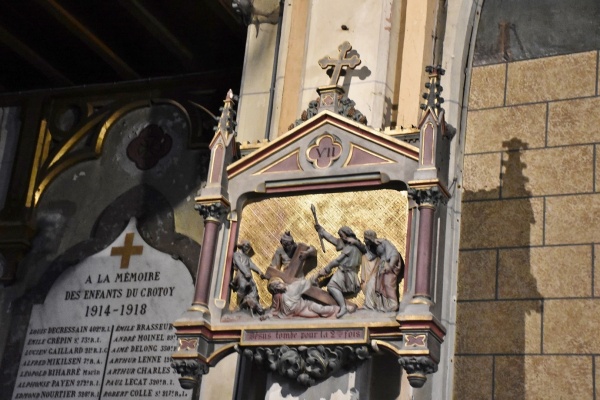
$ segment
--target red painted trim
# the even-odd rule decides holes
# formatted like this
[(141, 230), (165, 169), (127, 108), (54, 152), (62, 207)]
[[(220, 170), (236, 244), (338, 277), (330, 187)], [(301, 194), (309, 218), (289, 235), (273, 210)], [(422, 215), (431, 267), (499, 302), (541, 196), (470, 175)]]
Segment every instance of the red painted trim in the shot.
[(435, 334), (440, 340), (444, 339), (446, 333), (444, 329), (432, 321), (401, 321), (400, 324), (400, 332), (405, 333), (412, 331), (421, 331), (426, 330), (431, 332)]
[(322, 113), (313, 118), (301, 129), (293, 133), (281, 136), (272, 143), (262, 148), (260, 148), (228, 169), (226, 173), (230, 176), (240, 171), (247, 168), (270, 153), (274, 153), (279, 150), (286, 147), (292, 142), (309, 133), (319, 124), (330, 121), (360, 136), (367, 138), (376, 143), (382, 144), (391, 148), (399, 153), (418, 160), (419, 156), (419, 152), (405, 147), (390, 138), (373, 134), (373, 133), (350, 124), (344, 121), (345, 117), (339, 117), (339, 119), (328, 114)]
[(343, 188), (356, 187), (373, 186), (377, 186), (382, 185), (381, 180), (365, 180), (367, 181), (347, 182), (333, 183), (296, 186), (291, 186), (276, 188), (267, 188), (265, 193), (282, 193), (291, 192), (306, 191), (319, 190), (332, 189)]

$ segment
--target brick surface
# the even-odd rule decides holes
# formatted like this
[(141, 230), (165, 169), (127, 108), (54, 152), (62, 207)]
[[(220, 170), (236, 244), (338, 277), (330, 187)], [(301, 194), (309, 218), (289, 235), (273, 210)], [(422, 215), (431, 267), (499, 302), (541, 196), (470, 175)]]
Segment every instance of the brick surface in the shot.
[(462, 208), (461, 238), (460, 249), (471, 249), (497, 247), (505, 247), (541, 245), (543, 238), (543, 198), (538, 198), (509, 200), (472, 202), (463, 203)]
[(573, 297), (587, 297), (591, 295), (592, 281), (592, 251), (591, 246), (562, 246), (540, 248), (501, 250), (499, 254), (498, 291), (499, 298), (540, 298)]
[(597, 333), (600, 329), (600, 299), (562, 299), (560, 300), (546, 300), (544, 304), (544, 336), (543, 341), (545, 354), (585, 354), (600, 353), (600, 337)]
[(516, 138), (531, 148), (536, 148), (545, 146), (546, 112), (546, 104), (535, 104), (533, 105), (519, 106), (476, 111), (469, 111), (467, 118), (467, 126), (465, 150), (466, 154), (506, 150), (507, 148), (516, 148), (510, 143), (504, 143)]
[(459, 255), (458, 280), (457, 296), (459, 300), (469, 300), (494, 299), (496, 290), (496, 250), (485, 250), (483, 251), (461, 251)]
[(492, 399), (493, 370), (493, 357), (489, 356), (455, 356), (454, 379), (454, 399)]
[(564, 101), (549, 104), (548, 117), (548, 146), (555, 146), (586, 143), (593, 143), (600, 142), (600, 114), (598, 110), (600, 106), (600, 98), (595, 97), (593, 98)]
[(549, 57), (512, 63), (508, 64), (506, 99), (506, 104), (518, 104), (590, 96), (595, 95), (596, 71), (596, 62), (597, 52), (578, 53), (553, 57)]
[(464, 160), (463, 171), (463, 200), (482, 199), (499, 199), (500, 187), (501, 153), (491, 153), (489, 154), (467, 155)]
[(506, 354), (539, 353), (541, 342), (541, 301), (497, 301), (461, 302), (457, 304), (457, 325), (456, 350), (458, 354)]
[(600, 194), (589, 194), (587, 195), (581, 195), (550, 197), (546, 198), (545, 225), (545, 236), (546, 244), (571, 244), (600, 242), (600, 204)]
[(516, 197), (589, 192), (593, 192), (594, 171), (593, 146), (571, 146), (562, 148), (553, 148), (502, 153), (504, 169), (502, 184), (502, 197)]
[(506, 64), (493, 65), (478, 67), (472, 69), (471, 82), (469, 97), (469, 109), (476, 109), (503, 106), (504, 104), (505, 81), (506, 75)]
[(510, 400), (567, 399), (593, 399), (592, 357), (556, 356), (526, 356), (522, 357), (506, 356), (498, 356), (495, 360), (495, 400)]

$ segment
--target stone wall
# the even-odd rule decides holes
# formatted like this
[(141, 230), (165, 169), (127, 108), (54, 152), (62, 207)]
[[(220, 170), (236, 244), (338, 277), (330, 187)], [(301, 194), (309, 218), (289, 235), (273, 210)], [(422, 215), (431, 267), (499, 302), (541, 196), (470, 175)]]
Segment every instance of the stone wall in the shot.
[(595, 254), (599, 251), (600, 223), (599, 163), (596, 156), (600, 140), (600, 116), (596, 109), (600, 104), (598, 89), (598, 51), (591, 51), (564, 55), (475, 67), (472, 71), (465, 147), (462, 216), (459, 264), (454, 399), (486, 399), (595, 398), (597, 355), (600, 351), (599, 335), (600, 287), (596, 281)]

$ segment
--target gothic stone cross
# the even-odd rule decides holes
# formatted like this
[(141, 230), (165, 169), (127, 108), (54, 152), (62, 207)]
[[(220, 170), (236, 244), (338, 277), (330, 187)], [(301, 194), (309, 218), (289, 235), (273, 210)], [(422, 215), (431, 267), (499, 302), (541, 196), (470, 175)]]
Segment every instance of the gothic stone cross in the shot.
[(349, 58), (345, 58), (347, 54), (352, 48), (351, 44), (349, 42), (345, 41), (338, 47), (339, 53), (337, 60), (328, 56), (323, 58), (318, 62), (321, 68), (325, 69), (330, 66), (334, 66), (333, 72), (331, 76), (330, 85), (337, 85), (340, 76), (343, 68), (346, 67), (353, 69), (362, 62), (356, 54)]
[(141, 255), (143, 251), (143, 246), (133, 246), (134, 233), (127, 233), (125, 239), (124, 246), (120, 247), (113, 247), (111, 250), (111, 256), (121, 256), (120, 267), (121, 269), (128, 268), (131, 255)]
[[(282, 271), (272, 267), (268, 267), (265, 275), (270, 279), (274, 277), (280, 277), (286, 284), (290, 284), (298, 279), (298, 275), (302, 275), (302, 271), (306, 260), (300, 260), (300, 252), (308, 249), (307, 245), (300, 243), (298, 243), (296, 250), (290, 262), (285, 270)], [(331, 295), (318, 287), (313, 286), (305, 292), (304, 295), (327, 305), (337, 305), (337, 304)]]

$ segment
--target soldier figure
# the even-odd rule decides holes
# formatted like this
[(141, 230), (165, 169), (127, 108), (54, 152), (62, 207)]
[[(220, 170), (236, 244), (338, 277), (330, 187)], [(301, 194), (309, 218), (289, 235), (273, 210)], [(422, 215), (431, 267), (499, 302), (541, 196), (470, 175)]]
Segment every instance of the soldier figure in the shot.
[(318, 277), (326, 276), (331, 273), (332, 269), (337, 267), (337, 269), (327, 284), (327, 290), (339, 305), (340, 309), (336, 316), (340, 318), (349, 311), (353, 311), (355, 307), (348, 307), (344, 297), (350, 295), (356, 295), (361, 289), (358, 273), (362, 258), (362, 254), (366, 252), (366, 248), (349, 227), (343, 225), (338, 231), (338, 239), (326, 231), (322, 226), (316, 224), (315, 228), (320, 236), (335, 246), (340, 253), (338, 257), (333, 260), (318, 272)]
[[(296, 251), (298, 245), (294, 240), (289, 231), (286, 231), (281, 237), (280, 242), (281, 246), (276, 249), (271, 262), (270, 267), (280, 270), (285, 271)], [(301, 251), (299, 255), (301, 261), (306, 261), (304, 266), (297, 271), (296, 277), (300, 278), (304, 277), (304, 274), (308, 272), (316, 266), (316, 250), (313, 246), (307, 245), (308, 249)]]
[(267, 279), (262, 272), (254, 263), (251, 259), (251, 254), (253, 250), (250, 242), (246, 240), (242, 240), (237, 245), (238, 250), (233, 254), (233, 267), (236, 272), (230, 286), (237, 293), (238, 304), (240, 309), (249, 309), (252, 313), (256, 312), (260, 315), (264, 314), (264, 310), (260, 304), (257, 287), (252, 275), (251, 271), (255, 271), (263, 279)]

